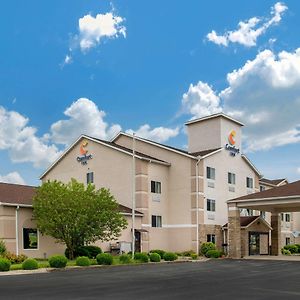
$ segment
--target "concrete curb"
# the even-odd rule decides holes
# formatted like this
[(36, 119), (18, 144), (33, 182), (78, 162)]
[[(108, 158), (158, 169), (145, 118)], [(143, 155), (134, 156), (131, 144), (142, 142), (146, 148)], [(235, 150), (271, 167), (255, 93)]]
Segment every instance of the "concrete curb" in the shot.
[(17, 270), (4, 272), (0, 272), (0, 276), (26, 275), (35, 274), (39, 274), (57, 272), (66, 272), (74, 270), (100, 269), (105, 269), (123, 267), (131, 267), (146, 266), (164, 264), (169, 264), (190, 263), (199, 263), (209, 261), (207, 260), (211, 260), (207, 258), (203, 258), (196, 260), (186, 259), (182, 259), (174, 261), (169, 261), (142, 263), (129, 264), (111, 265), (93, 265), (85, 267), (77, 266), (69, 266), (65, 268), (42, 268), (34, 270)]

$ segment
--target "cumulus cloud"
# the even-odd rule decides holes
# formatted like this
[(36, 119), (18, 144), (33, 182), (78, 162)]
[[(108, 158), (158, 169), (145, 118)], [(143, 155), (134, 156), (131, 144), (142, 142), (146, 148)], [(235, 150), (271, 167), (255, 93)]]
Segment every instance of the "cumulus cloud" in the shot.
[(98, 108), (96, 104), (92, 101), (86, 98), (81, 98), (74, 102), (66, 109), (64, 113), (68, 118), (64, 120), (60, 120), (52, 124), (50, 136), (52, 141), (56, 143), (61, 144), (67, 145), (73, 142), (80, 134), (84, 134), (103, 139), (109, 139), (121, 130), (121, 126), (117, 124), (113, 124), (110, 128), (104, 120), (106, 113)]
[(94, 18), (91, 14), (86, 15), (79, 19), (79, 33), (77, 37), (79, 42), (80, 49), (84, 52), (100, 44), (104, 38), (116, 38), (120, 36), (126, 37), (126, 28), (123, 24), (124, 20), (122, 17), (115, 15), (114, 11), (103, 14), (97, 14)]
[(215, 30), (213, 30), (207, 34), (207, 39), (215, 44), (220, 45), (227, 47), (231, 43), (235, 43), (240, 44), (247, 47), (251, 47), (256, 46), (257, 38), (266, 32), (269, 27), (279, 24), (282, 18), (282, 14), (289, 8), (286, 5), (278, 1), (271, 9), (271, 16), (267, 19), (263, 18), (253, 17), (244, 22), (243, 20), (238, 23), (238, 29), (233, 31), (227, 31), (222, 35), (218, 35)]
[(21, 184), (26, 184), (25, 181), (18, 172), (12, 172), (5, 175), (0, 175), (0, 182), (8, 183)]
[(151, 129), (150, 125), (146, 124), (145, 124), (141, 126), (136, 130), (131, 130), (133, 129), (126, 130), (127, 133), (131, 134), (135, 133), (137, 136), (148, 139), (158, 142), (165, 142), (169, 139), (174, 137), (178, 135), (180, 130), (179, 127), (174, 128), (158, 127)]
[(220, 105), (220, 100), (211, 87), (206, 83), (199, 81), (196, 85), (190, 84), (188, 91), (183, 95), (182, 102), (182, 112), (192, 114), (193, 118), (197, 118), (220, 112), (222, 109)]
[(55, 160), (60, 153), (58, 149), (55, 145), (50, 145), (36, 135), (37, 129), (28, 125), (29, 119), (14, 111), (8, 111), (4, 108), (0, 106), (0, 150), (7, 150), (13, 162), (31, 162), (37, 168), (46, 166)]
[(246, 151), (266, 150), (275, 147), (300, 142), (300, 120), (299, 116), (300, 106), (300, 48), (293, 52), (282, 51), (277, 55), (269, 50), (262, 51), (254, 59), (247, 62), (240, 68), (227, 74), (228, 87), (218, 93), (210, 89), (205, 103), (200, 96), (196, 101), (192, 97), (190, 101), (184, 94), (182, 101), (183, 109), (187, 111), (194, 117), (198, 117), (203, 115), (202, 111), (209, 110), (211, 99), (211, 95), (216, 108), (222, 110), (226, 113), (242, 121), (246, 125), (244, 129), (244, 145)]

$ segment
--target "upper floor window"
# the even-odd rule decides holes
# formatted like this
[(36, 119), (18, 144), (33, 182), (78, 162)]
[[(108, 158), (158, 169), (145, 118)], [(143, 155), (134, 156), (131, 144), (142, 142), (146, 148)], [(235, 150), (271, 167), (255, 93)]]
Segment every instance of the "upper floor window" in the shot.
[(265, 186), (260, 185), (260, 191), (265, 191)]
[(207, 199), (207, 211), (214, 212), (215, 212), (215, 200), (209, 199)]
[(236, 182), (236, 178), (234, 173), (232, 173), (228, 172), (228, 183), (231, 184), (235, 184)]
[(210, 179), (215, 180), (215, 168), (209, 167), (207, 167), (207, 172), (206, 176), (207, 174), (207, 179)]
[(162, 227), (162, 216), (152, 215), (152, 227)]
[(88, 174), (87, 172), (87, 184), (92, 183), (94, 183), (94, 173), (93, 172), (89, 172)]
[(161, 182), (153, 181), (151, 181), (151, 193), (156, 193), (161, 194)]
[(286, 213), (285, 216), (285, 220), (286, 222), (290, 222), (291, 220), (291, 215), (288, 213)]
[(266, 217), (266, 212), (264, 211), (260, 211), (260, 215), (264, 220)]
[(253, 186), (253, 178), (247, 177), (246, 180), (246, 184), (247, 188), (251, 188), (252, 190)]

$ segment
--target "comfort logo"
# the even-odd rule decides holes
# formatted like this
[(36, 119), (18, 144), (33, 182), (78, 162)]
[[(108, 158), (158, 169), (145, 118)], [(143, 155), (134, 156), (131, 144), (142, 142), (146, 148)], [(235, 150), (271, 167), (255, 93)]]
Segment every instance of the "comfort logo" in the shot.
[(235, 145), (236, 141), (235, 142), (236, 132), (235, 130), (232, 130), (229, 135), (228, 138), (228, 140), (231, 145)]
[(87, 147), (88, 143), (87, 141), (83, 141), (80, 146), (80, 154), (82, 155), (86, 155), (88, 151), (89, 150), (85, 149)]

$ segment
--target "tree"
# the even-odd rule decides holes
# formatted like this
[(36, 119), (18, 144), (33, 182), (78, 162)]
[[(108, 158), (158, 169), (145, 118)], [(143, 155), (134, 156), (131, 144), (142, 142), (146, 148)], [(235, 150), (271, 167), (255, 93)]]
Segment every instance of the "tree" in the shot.
[(90, 184), (87, 186), (73, 179), (67, 184), (57, 181), (49, 181), (42, 184), (42, 186), (38, 187), (36, 195), (33, 200), (33, 216), (37, 223), (37, 227), (42, 234), (51, 236), (59, 242), (64, 243), (69, 250), (71, 259), (73, 258), (75, 249), (80, 246), (92, 243), (98, 240), (107, 241), (115, 239), (120, 235), (121, 231), (127, 227), (127, 222), (118, 210), (118, 204), (113, 196), (108, 189), (103, 188), (96, 190), (94, 185)]

